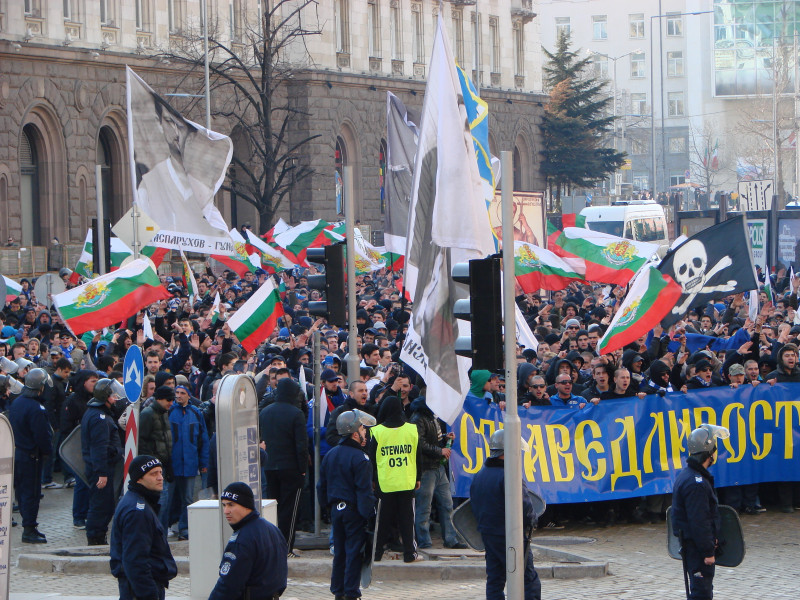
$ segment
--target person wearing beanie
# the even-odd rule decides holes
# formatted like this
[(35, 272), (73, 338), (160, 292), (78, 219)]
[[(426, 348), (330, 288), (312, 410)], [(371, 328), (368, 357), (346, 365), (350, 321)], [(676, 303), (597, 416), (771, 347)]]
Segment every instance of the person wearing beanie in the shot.
[(251, 600), (276, 600), (284, 591), (287, 585), (288, 570), (286, 541), (278, 527), (261, 518), (256, 508), (253, 490), (245, 482), (235, 482), (228, 485), (220, 496), (223, 513), (234, 532), (228, 541), (220, 563), (218, 580), (210, 595), (208, 600), (237, 600), (247, 598)]
[(129, 466), (130, 478), (127, 491), (117, 506), (114, 514), (110, 546), (110, 567), (112, 575), (118, 580), (120, 600), (132, 600), (136, 598), (143, 598), (163, 600), (170, 580), (177, 576), (177, 567), (167, 540), (167, 534), (158, 517), (160, 497), (164, 482), (162, 462), (154, 456), (141, 454), (132, 460)]

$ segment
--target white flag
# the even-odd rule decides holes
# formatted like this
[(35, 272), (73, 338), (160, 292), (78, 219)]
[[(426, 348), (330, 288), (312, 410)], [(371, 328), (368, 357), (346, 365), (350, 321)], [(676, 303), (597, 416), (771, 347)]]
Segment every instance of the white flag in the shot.
[(759, 294), (758, 290), (752, 290), (749, 294), (749, 310), (748, 315), (751, 321), (755, 322), (758, 316), (759, 312)]
[(150, 340), (154, 340), (153, 332), (151, 323), (149, 317), (149, 311), (146, 311), (144, 316), (143, 323), (143, 331), (145, 338)]

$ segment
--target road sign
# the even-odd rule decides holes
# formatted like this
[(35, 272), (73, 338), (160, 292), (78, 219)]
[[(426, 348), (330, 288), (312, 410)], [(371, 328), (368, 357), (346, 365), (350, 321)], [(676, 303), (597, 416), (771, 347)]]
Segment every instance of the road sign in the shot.
[(123, 383), (127, 398), (131, 402), (138, 400), (142, 390), (144, 374), (144, 365), (141, 350), (138, 346), (132, 344), (126, 353), (123, 365)]
[(139, 250), (154, 238), (161, 228), (153, 220), (135, 205), (112, 227), (113, 233), (133, 250), (134, 240), (135, 238), (140, 245)]
[(742, 181), (738, 182), (738, 193), (741, 198), (740, 203), (740, 210), (747, 211), (770, 210), (772, 205), (772, 197), (774, 193), (774, 180), (764, 180)]
[(39, 303), (48, 307), (52, 305), (52, 296), (60, 294), (66, 290), (66, 286), (61, 278), (55, 273), (47, 273), (37, 278), (34, 288), (34, 292)]

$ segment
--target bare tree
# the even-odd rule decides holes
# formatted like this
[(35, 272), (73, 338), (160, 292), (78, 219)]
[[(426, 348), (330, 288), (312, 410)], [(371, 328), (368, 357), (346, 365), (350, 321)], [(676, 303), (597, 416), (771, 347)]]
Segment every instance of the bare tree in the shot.
[[(217, 23), (208, 23), (209, 73), (213, 115), (227, 120), (233, 124), (231, 135), (241, 148), (234, 151), (229, 176), (222, 188), (253, 205), (258, 212), (262, 232), (271, 224), (280, 205), (296, 184), (312, 174), (313, 170), (300, 161), (304, 146), (320, 135), (306, 135), (298, 125), (310, 114), (302, 108), (299, 96), (291, 93), (291, 85), (305, 69), (314, 66), (305, 40), (321, 34), (316, 0), (275, 0), (266, 3), (265, 11), (255, 23), (249, 23), (243, 15), (236, 15), (229, 31), (221, 32)], [(184, 89), (203, 85), (204, 56), (202, 30), (187, 27), (180, 41), (162, 55), (189, 65), (186, 77), (175, 85)], [(197, 104), (201, 100), (195, 99), (188, 104)]]
[(728, 162), (724, 149), (719, 148), (718, 140), (723, 133), (716, 122), (707, 120), (703, 124), (702, 130), (693, 126), (690, 128), (689, 145), (689, 155), (690, 171), (692, 176), (691, 181), (701, 182), (709, 196), (723, 169), (722, 165)]

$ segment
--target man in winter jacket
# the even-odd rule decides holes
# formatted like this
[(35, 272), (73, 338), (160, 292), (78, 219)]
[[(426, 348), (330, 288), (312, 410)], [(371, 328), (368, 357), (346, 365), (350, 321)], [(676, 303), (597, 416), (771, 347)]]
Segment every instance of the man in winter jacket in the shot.
[(199, 472), (207, 472), (209, 452), (209, 441), (204, 418), (200, 410), (189, 403), (190, 394), (185, 386), (175, 386), (175, 401), (169, 411), (169, 419), (172, 435), (172, 468), (174, 480), (170, 486), (168, 506), (169, 510), (168, 521), (170, 526), (175, 520), (179, 520), (179, 540), (188, 540), (188, 506), (193, 500), (195, 478)]
[(172, 469), (172, 435), (169, 417), (169, 410), (175, 400), (175, 393), (173, 389), (167, 386), (161, 386), (154, 391), (154, 403), (141, 411), (139, 421), (138, 454), (151, 455), (160, 460), (163, 478), (159, 503), (164, 508), (159, 514), (160, 520), (166, 532), (169, 525), (168, 520), (169, 482), (173, 480)]

